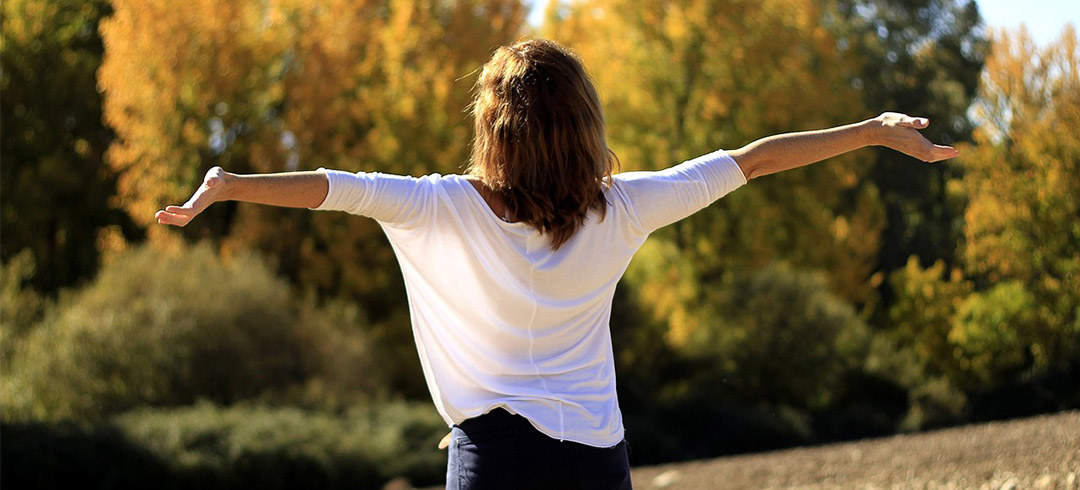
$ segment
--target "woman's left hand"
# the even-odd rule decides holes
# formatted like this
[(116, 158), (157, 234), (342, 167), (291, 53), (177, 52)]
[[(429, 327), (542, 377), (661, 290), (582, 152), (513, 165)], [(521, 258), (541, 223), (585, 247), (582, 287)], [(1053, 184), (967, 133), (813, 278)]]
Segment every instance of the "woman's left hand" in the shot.
[(959, 153), (955, 147), (933, 144), (918, 131), (929, 126), (928, 118), (908, 116), (904, 114), (892, 112), (886, 112), (872, 120), (874, 131), (874, 143), (896, 150), (923, 161), (928, 162), (934, 162), (956, 157)]

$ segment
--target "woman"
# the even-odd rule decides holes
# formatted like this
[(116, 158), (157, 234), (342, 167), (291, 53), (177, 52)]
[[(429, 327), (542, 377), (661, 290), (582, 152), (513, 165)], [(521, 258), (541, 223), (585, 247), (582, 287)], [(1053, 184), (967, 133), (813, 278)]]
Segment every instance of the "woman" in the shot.
[(629, 469), (616, 390), (609, 326), (613, 292), (632, 256), (652, 231), (692, 214), (754, 178), (815, 162), (868, 145), (884, 145), (929, 162), (955, 157), (956, 149), (931, 144), (918, 133), (928, 121), (894, 113), (836, 128), (771, 136), (730, 152), (720, 150), (658, 172), (614, 173), (615, 160), (605, 143), (605, 124), (596, 92), (578, 59), (562, 46), (547, 40), (529, 40), (498, 49), (481, 73), (474, 99), (475, 139), (467, 175), (411, 177), (360, 172), (355, 174), (329, 170), (263, 175), (234, 175), (214, 167), (188, 202), (157, 212), (158, 223), (183, 226), (214, 201), (235, 200), (282, 206), (346, 211), (376, 219), (386, 232), (400, 262), (408, 294), (414, 336), (429, 390), (440, 413), (452, 428), (447, 488), (583, 489), (630, 488)]

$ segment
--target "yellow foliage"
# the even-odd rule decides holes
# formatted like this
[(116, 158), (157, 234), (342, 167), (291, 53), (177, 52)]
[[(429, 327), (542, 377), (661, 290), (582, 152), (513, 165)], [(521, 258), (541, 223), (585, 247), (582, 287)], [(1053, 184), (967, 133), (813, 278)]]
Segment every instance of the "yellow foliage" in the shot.
[[(150, 224), (156, 208), (186, 198), (207, 169), (215, 164), (239, 173), (311, 170), (320, 167), (413, 174), (456, 171), (467, 159), (471, 128), (464, 113), (474, 73), (497, 46), (515, 39), (524, 20), (524, 5), (508, 0), (442, 1), (394, 0), (274, 0), (269, 2), (122, 0), (115, 2), (115, 15), (101, 27), (107, 51), (100, 78), (105, 95), (105, 119), (119, 136), (106, 158), (120, 173), (119, 202), (139, 224)], [(400, 295), (391, 254), (375, 224), (334, 215), (296, 212), (242, 205), (234, 211), (227, 207), (214, 208), (184, 234), (222, 236), (226, 251), (255, 247), (278, 257), (280, 269), (309, 285), (351, 297), (374, 295), (368, 300), (381, 303)]]
[(1069, 27), (1056, 42), (1042, 49), (1036, 47), (1026, 31), (994, 32), (993, 50), (988, 58), (974, 112), (979, 124), (974, 136), (975, 143), (964, 148), (961, 159), (965, 171), (961, 185), (953, 185), (949, 192), (966, 195), (964, 242), (960, 248), (965, 269), (973, 281), (964, 280), (958, 269), (945, 279), (941, 263), (923, 271), (914, 260), (892, 278), (898, 299), (890, 311), (900, 338), (914, 339), (912, 349), (932, 375), (942, 375), (967, 385), (990, 384), (1021, 372), (1032, 372), (1068, 364), (1080, 345), (1080, 145), (1074, 130), (1080, 126), (1080, 60), (1075, 30)]
[[(612, 150), (621, 158), (622, 170), (659, 169), (722, 147), (732, 149), (760, 137), (780, 132), (826, 127), (867, 115), (858, 92), (847, 83), (858, 61), (837, 50), (837, 40), (821, 27), (822, 3), (809, 0), (789, 1), (702, 0), (666, 1), (599, 0), (588, 2), (552, 2), (542, 33), (571, 46), (582, 56), (603, 100)], [(789, 172), (747, 186), (692, 218), (659, 233), (676, 244), (676, 258), (665, 262), (671, 270), (680, 270), (679, 260), (692, 265), (679, 280), (713, 286), (729, 270), (761, 267), (780, 258), (796, 266), (827, 269), (833, 288), (848, 300), (863, 304), (871, 302), (873, 277), (885, 217), (876, 191), (870, 185), (855, 191), (868, 167), (869, 154), (852, 154), (813, 168)], [(668, 308), (666, 296), (647, 295), (657, 316), (668, 319), (671, 339), (685, 339), (700, 322), (702, 296), (680, 298), (683, 310)], [(670, 277), (662, 270), (653, 275), (632, 276), (670, 293)], [(841, 200), (847, 192), (855, 192), (854, 206)], [(642, 291), (655, 289), (648, 284), (638, 284)]]
[(1026, 31), (994, 32), (994, 48), (986, 62), (976, 114), (981, 124), (975, 135), (976, 144), (962, 159), (965, 167), (964, 186), (970, 200), (965, 216), (963, 256), (969, 273), (987, 278), (991, 283), (1014, 280), (1018, 287), (1033, 294), (1042, 331), (1030, 331), (1022, 341), (1047, 351), (1050, 358), (1080, 337), (1076, 327), (1080, 303), (1080, 143), (1075, 131), (1080, 125), (1080, 55), (1075, 28), (1069, 26), (1057, 41), (1043, 48), (1036, 47)]
[(964, 301), (973, 291), (973, 284), (964, 278), (959, 270), (953, 269), (947, 272), (945, 263), (939, 260), (928, 268), (921, 267), (917, 257), (911, 256), (904, 268), (893, 273), (890, 280), (897, 297), (889, 312), (892, 331), (914, 355), (920, 366), (934, 375), (944, 375), (950, 379), (957, 379), (962, 369), (960, 356), (956, 350), (954, 344), (949, 342), (949, 334), (955, 324), (959, 309)]

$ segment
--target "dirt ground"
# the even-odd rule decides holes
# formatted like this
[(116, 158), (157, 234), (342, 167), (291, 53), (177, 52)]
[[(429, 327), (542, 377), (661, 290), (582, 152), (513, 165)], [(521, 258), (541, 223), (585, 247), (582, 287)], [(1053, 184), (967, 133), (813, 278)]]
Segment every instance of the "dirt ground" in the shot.
[(636, 490), (776, 489), (825, 490), (851, 489), (868, 490), (900, 489), (1013, 490), (1080, 490), (1080, 412), (1074, 411), (1025, 419), (968, 426), (925, 433), (737, 456), (690, 462), (635, 468), (631, 475)]
[(637, 468), (632, 473), (635, 490), (663, 489), (693, 490), (716, 489), (879, 489), (1080, 490), (1080, 412), (1066, 412), (1053, 415), (955, 428), (926, 433), (730, 457), (702, 461)]

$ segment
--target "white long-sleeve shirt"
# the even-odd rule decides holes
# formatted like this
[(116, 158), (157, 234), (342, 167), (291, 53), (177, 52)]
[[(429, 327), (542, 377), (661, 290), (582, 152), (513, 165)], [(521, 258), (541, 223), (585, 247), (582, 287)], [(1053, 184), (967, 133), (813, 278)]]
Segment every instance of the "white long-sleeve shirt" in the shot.
[(317, 209), (346, 211), (376, 219), (384, 229), (400, 263), (408, 296), (413, 332), (426, 381), (439, 412), (451, 426), (500, 406), (529, 420), (538, 430), (554, 438), (607, 448), (623, 440), (622, 419), (617, 400), (614, 363), (609, 324), (614, 290), (632, 257), (652, 231), (694, 213), (747, 182), (743, 173), (727, 152), (717, 151), (659, 172), (631, 172), (614, 175), (605, 193), (608, 207), (603, 221), (591, 212), (582, 227), (558, 250), (551, 250), (549, 239), (527, 224), (506, 222), (497, 217), (465, 176), (435, 174), (417, 178), (375, 173), (324, 170), (330, 182), (327, 198)]

